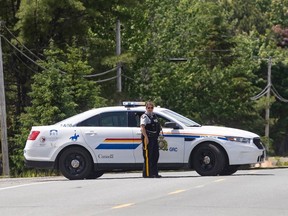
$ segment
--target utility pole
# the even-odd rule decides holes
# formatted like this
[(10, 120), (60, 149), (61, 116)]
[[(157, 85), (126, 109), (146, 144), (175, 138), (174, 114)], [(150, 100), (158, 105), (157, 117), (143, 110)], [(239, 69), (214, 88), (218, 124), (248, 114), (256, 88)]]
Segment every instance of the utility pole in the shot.
[(10, 176), (9, 161), (8, 150), (7, 133), (6, 114), (6, 110), (5, 93), (4, 80), (3, 65), (2, 54), (1, 33), (2, 27), (2, 23), (0, 20), (0, 107), (1, 127), (1, 139), (3, 167), (3, 175), (6, 176)]
[(266, 100), (265, 119), (266, 122), (265, 127), (265, 137), (267, 137), (267, 140), (268, 144), (266, 148), (267, 152), (269, 152), (269, 147), (270, 143), (269, 139), (270, 139), (269, 135), (270, 121), (270, 107), (271, 85), (272, 87), (271, 78), (271, 72), (272, 60), (271, 55), (268, 60), (268, 72), (267, 83), (268, 81), (267, 88)]
[[(121, 20), (117, 19), (116, 26), (116, 54), (118, 57), (121, 53), (121, 26), (120, 21)], [(122, 85), (121, 72), (122, 74), (121, 67), (121, 62), (118, 62), (117, 65), (117, 92), (122, 92)]]
[(266, 94), (265, 120), (265, 136), (267, 139), (267, 143), (268, 141), (266, 148), (267, 152), (269, 152), (270, 138), (269, 130), (270, 126), (270, 107), (271, 103), (270, 102), (271, 92), (273, 93), (276, 98), (283, 102), (288, 103), (288, 99), (283, 98), (277, 91), (273, 85), (271, 79), (271, 74), (272, 60), (271, 55), (268, 59), (268, 70), (267, 85), (260, 93), (255, 96), (254, 96), (250, 99), (255, 100), (256, 100), (260, 98)]

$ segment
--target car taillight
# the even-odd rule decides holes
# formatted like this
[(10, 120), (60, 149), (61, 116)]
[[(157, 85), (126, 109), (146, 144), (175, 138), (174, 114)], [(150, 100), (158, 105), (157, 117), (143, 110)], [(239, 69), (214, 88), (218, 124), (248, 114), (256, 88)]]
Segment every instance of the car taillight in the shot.
[(29, 136), (28, 139), (29, 140), (35, 140), (40, 133), (40, 131), (32, 131)]

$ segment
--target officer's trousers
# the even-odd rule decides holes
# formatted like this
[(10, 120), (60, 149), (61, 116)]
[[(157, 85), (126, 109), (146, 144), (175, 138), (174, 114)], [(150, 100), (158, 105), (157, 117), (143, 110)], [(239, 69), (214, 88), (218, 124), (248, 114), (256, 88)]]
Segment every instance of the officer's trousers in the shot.
[(143, 172), (143, 177), (155, 177), (159, 175), (158, 172), (158, 165), (157, 165), (159, 157), (159, 156), (158, 137), (156, 136), (147, 138), (149, 139), (149, 143), (148, 144), (144, 143), (144, 136), (142, 136), (143, 152), (144, 161)]

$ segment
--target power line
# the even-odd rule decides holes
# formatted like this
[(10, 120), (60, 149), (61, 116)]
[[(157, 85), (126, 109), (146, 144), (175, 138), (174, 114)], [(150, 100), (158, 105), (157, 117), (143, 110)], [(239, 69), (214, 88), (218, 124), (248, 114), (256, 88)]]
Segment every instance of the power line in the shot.
[(100, 83), (112, 80), (118, 78), (117, 74), (116, 76), (109, 78), (101, 80), (95, 81), (96, 83)]
[[(24, 53), (18, 48), (11, 43), (5, 36), (1, 35), (0, 36), (1, 37), (9, 44), (20, 53), (30, 61), (42, 69), (46, 71), (47, 69), (48, 71), (48, 69), (40, 65)], [(58, 69), (59, 72), (63, 74), (66, 74), (66, 72), (64, 72)]]
[(287, 103), (288, 101), (288, 100), (282, 97), (277, 91), (274, 86), (275, 85), (270, 86), (273, 88), (271, 90), (274, 95), (281, 101)]
[(26, 64), (16, 53), (14, 54), (19, 61), (21, 61), (21, 62), (24, 66), (30, 70), (35, 73), (37, 73), (37, 71), (36, 71)]
[(118, 69), (117, 68), (116, 66), (115, 68), (113, 68), (107, 71), (100, 73), (88, 75), (84, 75), (83, 77), (87, 78), (101, 76), (109, 73)]
[(17, 38), (4, 24), (4, 27), (16, 41), (23, 47), (31, 54), (39, 60), (43, 61), (41, 60), (43, 59), (41, 59), (36, 55), (29, 49), (17, 39)]
[(256, 95), (250, 98), (253, 100), (256, 100), (260, 98), (268, 93), (269, 90), (269, 92), (271, 91), (275, 96), (277, 98), (281, 101), (284, 102), (288, 102), (288, 99), (283, 98), (277, 91), (273, 84), (272, 85), (271, 78), (271, 66), (272, 62), (271, 58), (269, 58), (268, 69), (268, 83), (264, 89), (259, 93)]
[(136, 80), (126, 75), (122, 74), (122, 76), (133, 81), (134, 81)]
[(268, 90), (269, 86), (267, 85), (260, 93), (255, 96), (254, 96), (250, 99), (255, 100), (256, 100), (260, 98), (266, 94)]
[(268, 144), (266, 147), (267, 153), (269, 150), (269, 146), (270, 140), (269, 136), (270, 120), (270, 101), (271, 91), (275, 96), (277, 98), (283, 102), (288, 102), (288, 100), (284, 98), (280, 95), (272, 84), (271, 79), (271, 75), (272, 59), (270, 56), (268, 59), (268, 70), (267, 85), (260, 93), (250, 99), (255, 100), (256, 100), (266, 95), (266, 99), (265, 118), (265, 122), (266, 120), (265, 129), (265, 137), (269, 138), (268, 139)]
[[(48, 70), (48, 69), (40, 65), (24, 53), (10, 42), (5, 36), (0, 34), (0, 38), (1, 37), (9, 44), (21, 54), (25, 57), (30, 61), (42, 69), (46, 71)], [(100, 73), (96, 74), (86, 75), (83, 76), (84, 78), (88, 78), (100, 76), (107, 74), (114, 71), (118, 69), (118, 66), (107, 71)], [(117, 76), (101, 80), (95, 81), (96, 83), (100, 83), (104, 82), (109, 81), (118, 77), (118, 74)], [(26, 49), (30, 52), (29, 53), (33, 54), (33, 56), (36, 56), (39, 60), (43, 61), (38, 57), (31, 51), (28, 48), (21, 44)], [(64, 74), (68, 73), (58, 69), (57, 69), (60, 73)], [(7, 30), (9, 29), (7, 28), (6, 28)], [(20, 43), (18, 40), (17, 41)]]

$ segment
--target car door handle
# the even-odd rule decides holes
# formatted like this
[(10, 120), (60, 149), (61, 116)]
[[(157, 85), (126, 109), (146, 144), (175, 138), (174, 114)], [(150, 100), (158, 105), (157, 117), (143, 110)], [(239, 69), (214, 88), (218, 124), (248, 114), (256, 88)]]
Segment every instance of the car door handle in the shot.
[(85, 132), (85, 135), (93, 136), (98, 134), (97, 133), (92, 131), (88, 132)]
[(139, 132), (137, 133), (135, 134), (137, 135), (141, 135), (143, 133)]

